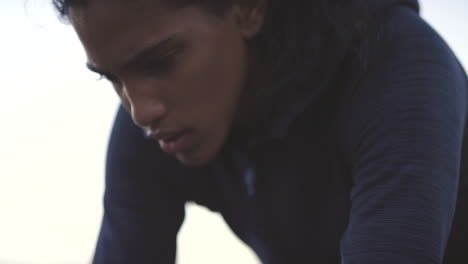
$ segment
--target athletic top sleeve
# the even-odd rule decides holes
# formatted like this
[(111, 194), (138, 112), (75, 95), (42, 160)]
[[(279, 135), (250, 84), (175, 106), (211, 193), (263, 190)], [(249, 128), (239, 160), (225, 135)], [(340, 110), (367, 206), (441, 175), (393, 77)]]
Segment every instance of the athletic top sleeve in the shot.
[(389, 37), (381, 56), (352, 93), (349, 121), (345, 133), (352, 170), (351, 206), (349, 223), (341, 241), (342, 264), (441, 263), (449, 235), (455, 209), (460, 167), (461, 149), (465, 124), (467, 94), (464, 73), (451, 51), (437, 34), (419, 19), (414, 12), (407, 9), (397, 11), (405, 14), (389, 21)]
[(174, 263), (176, 250), (176, 236), (184, 217), (184, 200), (179, 192), (165, 179), (169, 177), (175, 177), (178, 170), (176, 163), (166, 157), (156, 146), (157, 142), (145, 138), (141, 129), (135, 126), (127, 112), (121, 108), (117, 115), (109, 144), (106, 174), (106, 184), (104, 200), (104, 214), (93, 262), (95, 264), (121, 264), (136, 263), (140, 264), (153, 263)]

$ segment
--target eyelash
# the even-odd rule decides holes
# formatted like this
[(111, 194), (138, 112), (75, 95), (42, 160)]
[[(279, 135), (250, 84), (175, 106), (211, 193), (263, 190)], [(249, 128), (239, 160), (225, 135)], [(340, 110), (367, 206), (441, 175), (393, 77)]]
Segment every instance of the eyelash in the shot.
[[(177, 54), (179, 51), (179, 49), (174, 49), (162, 58), (151, 61), (145, 64), (143, 68), (145, 72), (145, 74), (152, 75), (156, 74), (157, 75), (161, 75), (169, 72), (174, 65), (174, 58)], [(100, 81), (104, 79), (114, 84), (118, 83), (118, 79), (113, 76), (107, 74), (101, 73), (97, 79), (97, 81)]]
[(114, 82), (114, 78), (109, 76), (110, 75), (104, 74), (99, 74), (99, 77), (95, 80), (100, 81), (105, 79), (111, 82)]

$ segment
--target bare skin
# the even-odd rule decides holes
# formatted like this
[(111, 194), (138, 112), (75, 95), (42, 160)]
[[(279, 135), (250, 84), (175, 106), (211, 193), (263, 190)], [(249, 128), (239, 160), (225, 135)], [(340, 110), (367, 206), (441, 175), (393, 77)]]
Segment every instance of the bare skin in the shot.
[(247, 41), (253, 37), (260, 31), (263, 21), (263, 11), (254, 7), (242, 7), (234, 4), (223, 17), (217, 17), (200, 8), (190, 6), (175, 10), (168, 9), (158, 1), (137, 1), (113, 0), (94, 0), (84, 7), (70, 9), (70, 21), (78, 34), (88, 56), (88, 67), (109, 79), (135, 123), (158, 141), (162, 150), (169, 153), (186, 165), (201, 165), (215, 158), (225, 143), (233, 126), (236, 115), (239, 111), (241, 94), (253, 76)]

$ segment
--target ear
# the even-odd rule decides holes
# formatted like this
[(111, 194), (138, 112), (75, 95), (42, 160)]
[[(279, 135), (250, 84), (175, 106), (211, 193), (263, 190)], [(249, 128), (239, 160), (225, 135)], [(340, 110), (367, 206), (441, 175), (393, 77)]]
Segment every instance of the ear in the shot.
[(261, 31), (265, 22), (266, 12), (266, 0), (237, 0), (233, 7), (233, 12), (234, 20), (239, 29), (239, 30), (243, 37), (247, 39), (251, 39)]

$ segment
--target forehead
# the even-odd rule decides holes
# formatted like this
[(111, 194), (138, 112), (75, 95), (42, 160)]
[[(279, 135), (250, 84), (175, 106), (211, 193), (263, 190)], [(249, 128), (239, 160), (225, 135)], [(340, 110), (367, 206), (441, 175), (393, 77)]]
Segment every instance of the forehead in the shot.
[(89, 0), (85, 5), (74, 8), (75, 7), (70, 8), (70, 19), (72, 24), (76, 29), (90, 31), (94, 28), (105, 29), (109, 31), (119, 31), (119, 29), (124, 29), (126, 25), (132, 24), (136, 24), (144, 22), (150, 22), (156, 20), (167, 13), (165, 6), (160, 1), (138, 0)]
[(85, 49), (91, 63), (105, 64), (103, 66), (112, 60), (125, 59), (124, 57), (133, 53), (145, 46), (162, 39), (187, 28), (188, 24), (176, 14), (177, 12), (168, 10), (160, 1), (138, 0), (90, 0), (84, 7), (70, 8), (70, 20), (78, 35)]

